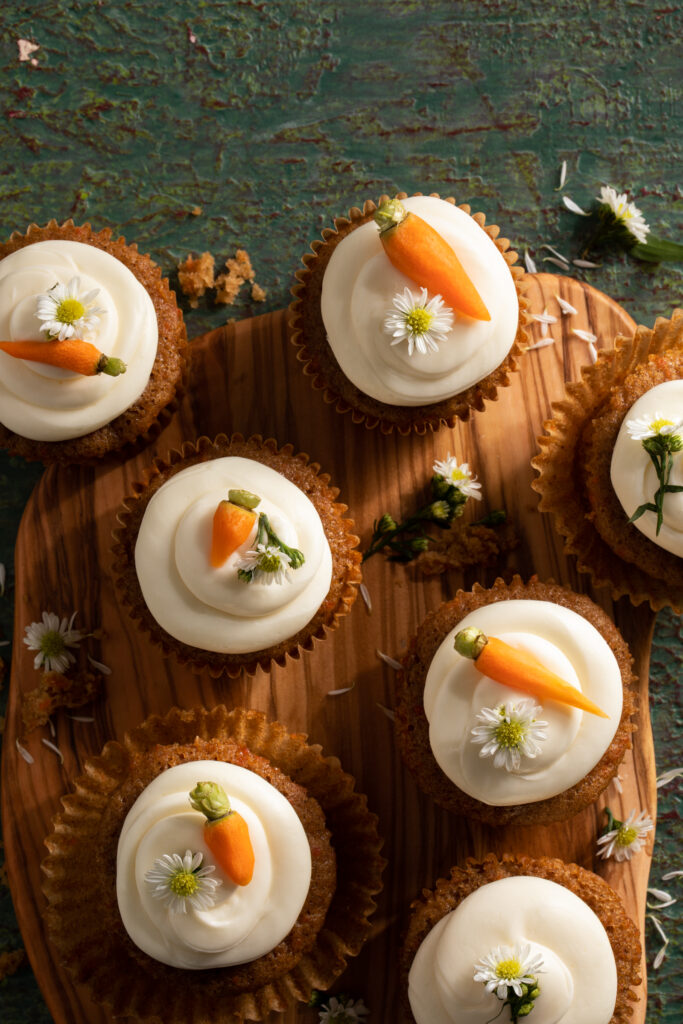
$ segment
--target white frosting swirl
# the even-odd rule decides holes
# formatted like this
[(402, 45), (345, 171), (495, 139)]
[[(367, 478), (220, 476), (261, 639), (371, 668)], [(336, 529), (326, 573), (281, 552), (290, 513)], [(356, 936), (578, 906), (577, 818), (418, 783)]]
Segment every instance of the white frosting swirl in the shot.
[[(633, 419), (653, 419), (657, 413), (677, 424), (683, 419), (683, 379), (658, 384), (639, 398), (629, 410), (622, 423), (614, 448), (611, 464), (611, 479), (614, 490), (627, 516), (631, 516), (640, 505), (652, 501), (659, 484), (655, 468), (641, 442), (630, 438), (626, 423)], [(658, 535), (656, 532), (657, 518), (654, 512), (646, 512), (632, 524), (658, 546), (679, 557), (683, 557), (683, 492), (666, 494), (663, 504), (663, 525)], [(683, 486), (683, 452), (673, 454), (673, 467), (669, 481), (670, 485)]]
[[(166, 631), (189, 646), (222, 653), (244, 653), (262, 650), (295, 635), (315, 614), (328, 593), (332, 576), (332, 557), (320, 518), (311, 501), (299, 488), (276, 471), (256, 461), (237, 457), (226, 457), (196, 464), (170, 478), (150, 500), (141, 524), (135, 550), (135, 564), (142, 593), (151, 614)], [(246, 489), (261, 497), (257, 512), (265, 512), (282, 542), (303, 552), (306, 560), (300, 568), (289, 571), (286, 583), (267, 585), (255, 580), (246, 584), (236, 576), (240, 561), (253, 544), (256, 529), (219, 570), (209, 566), (213, 515), (219, 502), (227, 498), (229, 489)]]
[(489, 374), (502, 362), (515, 340), (519, 314), (517, 294), (510, 270), (491, 238), (468, 214), (443, 200), (426, 196), (403, 199), (403, 205), (433, 226), (452, 247), (481, 296), (492, 318), (488, 323), (455, 313), (453, 327), (437, 352), (408, 354), (407, 344), (392, 345), (382, 326), (395, 296), (407, 287), (418, 296), (420, 287), (393, 266), (384, 251), (374, 221), (353, 229), (335, 248), (325, 272), (322, 289), (321, 309), (329, 343), (344, 374), (363, 392), (380, 401), (397, 406), (416, 406), (437, 402), (460, 393)]
[[(623, 699), (621, 674), (615, 656), (604, 639), (586, 619), (570, 609), (546, 601), (513, 600), (489, 604), (465, 616), (441, 643), (428, 669), (424, 694), (424, 704), (433, 754), (440, 767), (458, 788), (487, 805), (502, 806), (532, 803), (555, 796), (576, 784), (596, 765), (610, 745), (620, 721)], [(470, 659), (457, 655), (452, 644), (455, 633), (469, 626), (477, 626), (485, 632), (534, 655), (552, 671), (584, 693), (610, 716), (607, 720), (554, 701), (540, 702), (544, 713), (538, 716), (548, 723), (541, 753), (533, 759), (523, 758), (519, 769), (510, 771), (495, 767), (493, 759), (480, 757), (481, 747), (472, 742), (471, 729), (477, 725), (476, 716), (483, 707), (491, 708), (529, 695), (498, 683), (483, 675)]]
[(506, 877), (480, 887), (463, 900), (456, 909), (441, 919), (420, 944), (409, 974), (409, 1001), (417, 1024), (484, 1024), (498, 1013), (502, 1004), (495, 994), (487, 992), (484, 983), (473, 981), (475, 963), (499, 946), (530, 945), (531, 953), (543, 956), (544, 971), (538, 975), (540, 993), (534, 1002), (533, 1024), (609, 1024), (617, 999), (617, 970), (608, 935), (596, 914), (573, 892), (550, 880), (530, 876)]
[(79, 276), (83, 293), (99, 288), (95, 303), (103, 309), (96, 335), (89, 339), (106, 355), (122, 359), (127, 365), (126, 372), (116, 378), (103, 374), (89, 377), (0, 353), (0, 422), (10, 430), (32, 440), (57, 441), (80, 437), (106, 424), (129, 408), (144, 391), (156, 357), (158, 334), (156, 314), (150, 296), (131, 271), (119, 260), (95, 246), (73, 241), (49, 240), (28, 245), (6, 256), (0, 264), (0, 337), (4, 340), (47, 340), (35, 315), (38, 296), (50, 290), (58, 283), (67, 285), (74, 276)]
[[(119, 840), (117, 855), (117, 898), (122, 921), (133, 943), (154, 959), (174, 967), (192, 969), (221, 967), (253, 961), (273, 949), (292, 930), (306, 899), (311, 881), (311, 856), (308, 840), (300, 819), (287, 799), (267, 781), (245, 768), (221, 761), (194, 761), (171, 767), (156, 778), (140, 795), (126, 817)], [(199, 781), (215, 781), (225, 789), (232, 806), (247, 822), (255, 857), (254, 876), (247, 886), (237, 886), (217, 867), (214, 876), (223, 883), (216, 891), (216, 904), (205, 911), (189, 907), (185, 913), (174, 913), (151, 895), (152, 888), (144, 878), (157, 859), (169, 853), (201, 852), (204, 856), (202, 867), (216, 864), (203, 838), (204, 816), (190, 807), (188, 794)]]

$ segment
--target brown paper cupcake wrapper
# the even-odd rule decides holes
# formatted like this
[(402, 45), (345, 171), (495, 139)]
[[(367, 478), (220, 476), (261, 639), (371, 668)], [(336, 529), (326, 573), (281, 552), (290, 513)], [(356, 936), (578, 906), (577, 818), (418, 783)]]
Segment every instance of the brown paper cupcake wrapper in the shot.
[[(196, 443), (184, 443), (181, 450), (171, 450), (165, 460), (157, 458), (143, 482), (133, 485), (134, 494), (125, 500), (117, 515), (121, 528), (114, 531), (115, 544), (113, 548), (115, 582), (122, 600), (141, 631), (162, 648), (164, 655), (173, 654), (181, 664), (207, 670), (214, 679), (224, 674), (234, 678), (244, 672), (253, 675), (259, 666), (267, 672), (273, 663), (284, 667), (288, 657), (299, 659), (301, 650), (312, 651), (315, 640), (323, 640), (329, 630), (336, 628), (341, 617), (348, 613), (356, 597), (361, 580), (359, 538), (353, 534), (353, 520), (343, 518), (348, 506), (335, 502), (339, 489), (330, 486), (328, 475), (303, 452), (295, 455), (292, 444), (279, 448), (273, 439), (264, 440), (257, 434), (246, 440), (237, 432), (229, 438), (221, 433), (214, 441), (202, 436)], [(157, 623), (145, 604), (136, 573), (134, 555), (138, 531), (146, 508), (154, 493), (173, 475), (194, 464), (226, 456), (238, 456), (258, 461), (277, 471), (297, 485), (309, 497), (319, 514), (332, 554), (333, 567), (331, 587), (325, 600), (311, 620), (291, 638), (267, 649), (243, 654), (224, 654), (191, 647), (174, 638)]]
[[(528, 345), (528, 337), (524, 328), (530, 321), (522, 269), (514, 266), (518, 254), (509, 250), (509, 240), (499, 237), (500, 227), (485, 224), (485, 215), (477, 212), (471, 216), (493, 241), (510, 269), (518, 295), (520, 310), (518, 330), (512, 346), (502, 363), (486, 377), (461, 393), (443, 401), (415, 408), (396, 406), (380, 402), (361, 392), (342, 372), (327, 342), (320, 307), (323, 275), (333, 251), (340, 240), (356, 227), (371, 220), (376, 207), (391, 197), (383, 194), (377, 203), (367, 199), (362, 210), (356, 207), (351, 208), (348, 218), (342, 217), (334, 219), (334, 229), (323, 229), (322, 240), (315, 240), (310, 247), (314, 251), (303, 256), (304, 269), (296, 272), (297, 283), (290, 289), (295, 300), (289, 305), (287, 318), (290, 339), (297, 350), (297, 356), (314, 389), (322, 391), (324, 401), (335, 406), (337, 413), (350, 413), (354, 423), (363, 423), (369, 430), (378, 427), (386, 435), (396, 430), (403, 435), (437, 430), (444, 425), (452, 428), (458, 419), (467, 420), (472, 409), (483, 410), (485, 400), (496, 401), (498, 388), (509, 385), (509, 374), (518, 368), (517, 360)], [(471, 214), (469, 205), (460, 205), (459, 209)], [(407, 192), (397, 193), (397, 199), (407, 199)], [(455, 200), (449, 196), (445, 201), (455, 205)], [(437, 193), (430, 193), (434, 198), (441, 198)]]
[[(369, 917), (375, 909), (374, 895), (380, 891), (384, 864), (375, 816), (368, 811), (366, 797), (354, 792), (354, 782), (334, 757), (322, 757), (320, 746), (306, 744), (304, 735), (290, 735), (280, 723), (269, 723), (261, 712), (219, 706), (212, 711), (171, 709), (164, 718), (152, 716), (120, 743), (108, 742), (101, 755), (86, 762), (84, 775), (75, 782), (75, 792), (62, 800), (64, 810), (55, 817), (53, 833), (45, 841), (50, 852), (42, 866), (45, 877), (43, 888), (49, 904), (46, 915), (50, 937), (77, 982), (86, 984), (97, 1002), (107, 1004), (115, 1015), (125, 1015), (150, 1024), (233, 1024), (245, 1020), (261, 1021), (274, 1012), (308, 1000), (313, 988), (328, 989), (343, 970), (348, 957), (357, 955), (370, 932)], [(152, 960), (135, 947), (122, 928), (116, 901), (114, 872), (101, 871), (100, 846), (109, 846), (108, 859), (112, 860), (120, 828), (141, 787), (131, 775), (131, 763), (152, 761), (155, 774), (162, 770), (164, 749), (179, 760), (194, 760), (176, 747), (198, 748), (211, 741), (230, 741), (267, 761), (304, 789), (322, 807), (337, 861), (337, 884), (319, 933), (289, 969), (247, 990), (231, 968), (194, 972), (171, 968)]]
[(431, 929), (469, 895), (482, 886), (506, 877), (533, 876), (550, 880), (567, 888), (591, 908), (602, 923), (611, 944), (617, 971), (617, 1000), (610, 1024), (628, 1024), (633, 1013), (632, 1005), (638, 998), (634, 990), (641, 982), (640, 971), (641, 949), (637, 928), (628, 916), (620, 898), (602, 878), (577, 865), (546, 857), (535, 859), (522, 855), (504, 854), (500, 860), (493, 854), (487, 854), (481, 862), (469, 858), (464, 867), (452, 867), (450, 878), (438, 880), (434, 891), (425, 891), (411, 906), (411, 915), (401, 955), (401, 981), (405, 1003), (410, 1014), (407, 996), (409, 971), (418, 948)]
[[(633, 687), (632, 656), (626, 643), (608, 615), (589, 598), (553, 581), (540, 582), (535, 576), (526, 584), (516, 575), (509, 584), (498, 578), (490, 590), (476, 584), (471, 592), (458, 591), (455, 597), (427, 616), (410, 642), (406, 655), (401, 659), (403, 668), (396, 678), (395, 725), (397, 740), (403, 760), (422, 790), (447, 810), (498, 827), (512, 824), (529, 825), (545, 824), (568, 819), (596, 800), (615, 776), (627, 749), (631, 748), (631, 734), (636, 729), (630, 718), (636, 712), (637, 701)], [(533, 803), (508, 806), (490, 806), (464, 793), (443, 772), (434, 757), (429, 740), (429, 724), (424, 711), (423, 696), (427, 670), (438, 648), (448, 633), (469, 613), (489, 604), (508, 600), (545, 600), (568, 608), (582, 615), (601, 635), (615, 655), (623, 682), (623, 707), (619, 725), (609, 747), (593, 770), (571, 788), (550, 798)]]
[(32, 223), (24, 234), (15, 231), (6, 243), (0, 245), (0, 260), (17, 250), (34, 243), (54, 239), (82, 242), (103, 250), (127, 266), (149, 294), (155, 309), (159, 330), (158, 350), (148, 383), (141, 396), (127, 409), (109, 423), (81, 437), (52, 442), (30, 440), (0, 425), (0, 447), (5, 448), (13, 455), (50, 464), (93, 464), (112, 454), (122, 454), (127, 458), (149, 445), (167, 424), (186, 388), (189, 369), (190, 351), (182, 315), (167, 279), (162, 277), (160, 268), (145, 254), (140, 253), (135, 243), (127, 244), (123, 237), (115, 239), (109, 227), (95, 233), (88, 222), (77, 227), (71, 219), (61, 224), (52, 219), (44, 228)]
[[(551, 514), (557, 532), (565, 538), (565, 551), (576, 556), (579, 571), (590, 574), (596, 587), (609, 587), (614, 600), (626, 594), (635, 606), (648, 601), (654, 612), (670, 604), (679, 614), (683, 609), (683, 568), (679, 574), (680, 583), (671, 584), (648, 573), (638, 566), (619, 557), (597, 530), (591, 518), (591, 509), (583, 484), (584, 471), (581, 459), (583, 431), (599, 415), (613, 392), (618, 392), (628, 377), (649, 362), (683, 345), (683, 311), (677, 310), (671, 320), (657, 319), (653, 330), (639, 326), (633, 337), (617, 336), (613, 349), (600, 352), (597, 363), (582, 368), (580, 381), (567, 384), (565, 399), (552, 405), (553, 418), (544, 424), (546, 433), (538, 439), (541, 451), (531, 462), (540, 475), (531, 485), (541, 496), (539, 510)], [(633, 527), (634, 542), (645, 549), (653, 544)], [(602, 484), (611, 490), (609, 479)]]

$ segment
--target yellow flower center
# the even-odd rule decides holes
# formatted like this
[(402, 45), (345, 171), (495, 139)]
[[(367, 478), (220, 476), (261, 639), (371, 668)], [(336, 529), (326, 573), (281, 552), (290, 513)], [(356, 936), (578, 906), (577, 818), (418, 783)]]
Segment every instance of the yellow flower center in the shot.
[(412, 334), (416, 334), (420, 335), (426, 333), (432, 323), (433, 315), (424, 308), (415, 308), (406, 314), (405, 321), (406, 325)]
[(629, 847), (638, 836), (638, 830), (632, 826), (622, 826), (618, 831), (616, 838), (616, 845), (623, 847)]
[(673, 421), (662, 417), (651, 421), (649, 425), (650, 429), (658, 434), (663, 427), (673, 425)]
[(58, 306), (55, 313), (55, 319), (64, 324), (72, 324), (85, 315), (86, 311), (85, 307), (78, 299), (69, 297), (61, 301)]
[(495, 738), (499, 747), (514, 749), (518, 748), (524, 738), (525, 732), (524, 726), (519, 722), (514, 721), (512, 722), (502, 722), (497, 727), (495, 731)]
[(264, 572), (269, 573), (273, 573), (277, 571), (280, 566), (280, 560), (278, 554), (267, 554), (265, 553), (261, 555), (257, 566)]
[(509, 981), (519, 977), (522, 973), (522, 967), (518, 960), (512, 958), (498, 962), (496, 966), (496, 973), (497, 977), (503, 980)]
[(196, 891), (198, 887), (198, 882), (194, 873), (185, 871), (179, 871), (169, 880), (169, 887), (175, 895), (185, 898), (193, 895)]
[(56, 630), (49, 630), (40, 638), (40, 652), (47, 658), (53, 658), (63, 653), (65, 649), (65, 645), (64, 640), (60, 632)]

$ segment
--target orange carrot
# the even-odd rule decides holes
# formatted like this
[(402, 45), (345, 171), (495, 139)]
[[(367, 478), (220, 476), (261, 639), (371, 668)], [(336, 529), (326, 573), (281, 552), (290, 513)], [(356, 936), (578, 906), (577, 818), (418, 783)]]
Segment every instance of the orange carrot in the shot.
[(227, 795), (221, 786), (212, 782), (203, 782), (197, 784), (189, 795), (192, 806), (205, 815), (204, 832), (204, 839), (217, 864), (234, 883), (241, 886), (249, 884), (253, 875), (255, 859), (247, 823), (239, 813), (231, 809)]
[(604, 718), (610, 717), (581, 692), (548, 669), (532, 655), (513, 647), (496, 637), (488, 637), (476, 627), (470, 627), (457, 633), (454, 639), (454, 647), (461, 655), (473, 659), (476, 668), (491, 679), (504, 685), (530, 694), (542, 701), (549, 699), (572, 706)]
[(380, 239), (387, 255), (394, 266), (412, 280), (432, 294), (440, 294), (445, 302), (455, 311), (480, 321), (489, 321), (491, 317), (477, 290), (451, 247), (434, 228), (415, 213), (407, 212), (400, 200), (389, 200), (381, 205), (373, 216), (380, 229)]
[(0, 341), (0, 350), (16, 358), (54, 366), (88, 376), (104, 373), (113, 376), (117, 376), (126, 371), (126, 364), (118, 358), (106, 356), (90, 343), (78, 338), (69, 338), (61, 341), (56, 340), (44, 341)]
[(257, 515), (251, 510), (243, 507), (228, 500), (222, 500), (218, 505), (214, 514), (213, 521), (210, 560), (211, 566), (215, 568), (221, 567), (230, 555), (248, 538)]

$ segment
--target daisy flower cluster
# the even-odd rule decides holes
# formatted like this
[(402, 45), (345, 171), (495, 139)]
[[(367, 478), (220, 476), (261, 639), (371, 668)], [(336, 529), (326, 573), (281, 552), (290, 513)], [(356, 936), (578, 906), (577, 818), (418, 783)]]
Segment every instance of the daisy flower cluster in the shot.
[(483, 708), (476, 716), (476, 720), (479, 724), (471, 730), (473, 743), (482, 745), (479, 757), (493, 757), (495, 768), (503, 767), (509, 772), (519, 770), (524, 756), (533, 760), (541, 751), (541, 743), (547, 739), (547, 722), (538, 718), (543, 709), (531, 698), (524, 698), (517, 701), (509, 701), (494, 708)]
[(638, 507), (630, 518), (630, 522), (634, 522), (647, 512), (654, 512), (657, 518), (656, 534), (659, 534), (663, 521), (663, 505), (666, 494), (683, 491), (683, 487), (669, 483), (674, 464), (674, 455), (683, 449), (683, 420), (674, 421), (656, 411), (653, 416), (630, 419), (626, 423), (626, 428), (630, 438), (640, 442), (654, 466), (659, 485), (651, 501), (645, 502)]
[(446, 340), (453, 326), (453, 312), (444, 302), (440, 294), (428, 299), (428, 290), (422, 287), (418, 297), (407, 286), (402, 293), (398, 293), (394, 296), (392, 309), (387, 313), (384, 322), (384, 330), (392, 339), (390, 345), (394, 346), (406, 341), (408, 346), (408, 354), (411, 358), (416, 350), (421, 355), (439, 351), (439, 344)]
[(76, 660), (70, 648), (76, 648), (85, 635), (73, 627), (77, 612), (74, 612), (69, 620), (65, 617), (60, 619), (56, 613), (43, 611), (41, 622), (33, 622), (26, 627), (23, 641), (30, 650), (37, 652), (34, 659), (34, 668), (64, 673)]
[(255, 544), (238, 563), (237, 577), (245, 583), (257, 582), (268, 585), (275, 584), (281, 585), (289, 579), (289, 570), (295, 570), (304, 564), (305, 556), (299, 549), (291, 548), (282, 541), (275, 532), (266, 514), (262, 512), (259, 514)]
[(100, 317), (107, 311), (94, 305), (94, 301), (101, 289), (95, 288), (82, 295), (80, 278), (76, 276), (71, 279), (67, 285), (57, 283), (53, 288), (37, 297), (36, 316), (42, 322), (40, 330), (46, 333), (48, 339), (61, 341), (75, 336), (83, 338), (95, 332), (100, 322)]
[(518, 944), (513, 947), (498, 946), (474, 965), (474, 981), (484, 983), (489, 993), (495, 993), (496, 997), (509, 1007), (512, 1022), (516, 1022), (518, 1018), (527, 1016), (534, 1008), (535, 1000), (542, 994), (536, 976), (544, 971), (542, 955), (533, 952), (529, 944)]
[(653, 830), (654, 824), (650, 816), (645, 811), (637, 813), (634, 809), (624, 822), (615, 819), (609, 808), (604, 808), (608, 819), (602, 835), (597, 839), (598, 855), (604, 859), (613, 858), (618, 862), (629, 860), (646, 844), (648, 834)]
[(203, 856), (201, 852), (194, 853), (188, 849), (183, 856), (176, 853), (164, 855), (157, 859), (144, 876), (152, 898), (161, 900), (172, 913), (187, 913), (188, 906), (197, 910), (207, 910), (215, 904), (217, 898), (216, 891), (222, 884), (221, 880), (211, 877), (215, 871), (215, 865), (202, 866)]

